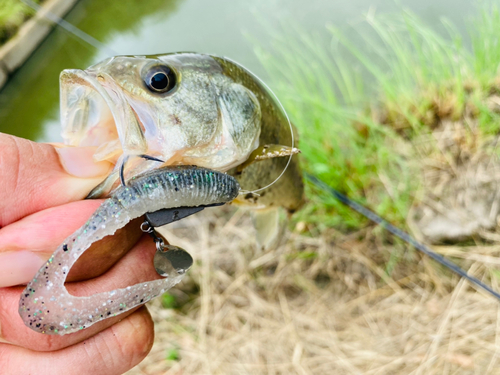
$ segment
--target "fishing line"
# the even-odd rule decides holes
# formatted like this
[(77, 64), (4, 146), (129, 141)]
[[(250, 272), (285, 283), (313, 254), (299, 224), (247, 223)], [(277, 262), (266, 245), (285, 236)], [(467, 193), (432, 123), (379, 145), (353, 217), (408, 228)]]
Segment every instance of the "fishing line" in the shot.
[(55, 23), (70, 33), (74, 35), (90, 45), (98, 49), (105, 50), (108, 54), (113, 55), (119, 55), (116, 52), (88, 34), (51, 12), (45, 9), (31, 0), (20, 0), (20, 1), (34, 10), (38, 12), (44, 17)]
[(500, 294), (492, 289), (491, 287), (485, 284), (475, 277), (470, 275), (456, 264), (444, 257), (436, 253), (425, 245), (419, 242), (407, 233), (391, 224), (387, 221), (365, 207), (349, 198), (316, 177), (308, 173), (304, 173), (308, 180), (321, 189), (330, 193), (335, 198), (341, 202), (382, 227), (394, 235), (417, 249), (462, 277), (491, 294), (499, 300), (500, 300)]
[[(111, 55), (119, 55), (119, 54), (88, 34), (56, 15), (49, 11), (44, 10), (42, 14), (44, 17), (50, 20), (69, 32), (95, 48), (104, 50)], [(256, 74), (245, 68), (248, 72), (264, 86), (272, 95), (279, 105), (287, 120), (291, 135), (291, 148), (294, 148), (294, 137), (293, 128), (287, 112), (279, 99), (272, 89), (259, 77)], [(275, 184), (284, 174), (290, 165), (293, 155), (291, 154), (283, 170), (277, 178), (267, 185), (261, 188), (252, 191), (240, 190), (240, 194), (246, 194), (251, 193), (253, 194), (266, 189)], [(43, 9), (42, 7), (31, 0), (19, 0), (36, 11), (39, 11)], [(230, 58), (224, 57), (226, 59), (237, 65), (241, 65)]]
[[(319, 188), (330, 193), (337, 200), (361, 214), (399, 238), (467, 280), (486, 291), (495, 297), (500, 301), (500, 294), (473, 276), (468, 275), (467, 272), (451, 261), (436, 253), (428, 247), (419, 242), (407, 233), (391, 224), (387, 221), (373, 212), (339, 192), (316, 177), (308, 173), (305, 173), (306, 178)], [(115, 51), (60, 17), (48, 11), (43, 10), (43, 16), (95, 48), (107, 51), (111, 55), (118, 55)], [(245, 68), (249, 73), (263, 85), (274, 98), (279, 105), (288, 122), (291, 135), (291, 147), (294, 148), (294, 134), (290, 119), (284, 107), (279, 99), (272, 89), (259, 77), (254, 73)], [(240, 190), (240, 194), (255, 193), (267, 189), (278, 181), (285, 173), (291, 162), (293, 155), (290, 155), (286, 165), (281, 173), (274, 181), (262, 188), (251, 191)], [(42, 7), (31, 0), (19, 0), (36, 11), (42, 10)], [(239, 66), (240, 64), (229, 58), (223, 57)]]
[[(287, 113), (284, 107), (279, 99), (272, 89), (259, 77), (254, 73), (248, 69), (244, 68), (246, 70), (266, 88), (272, 95), (279, 105), (286, 118), (287, 119), (291, 135), (291, 148), (295, 147), (294, 146), (294, 137), (293, 128), (291, 122)], [(249, 194), (249, 193), (253, 194), (266, 189), (273, 185), (283, 176), (290, 164), (293, 156), (291, 153), (286, 164), (281, 174), (277, 178), (267, 185), (261, 188), (254, 190), (250, 191), (244, 190), (240, 190), (240, 194)], [(227, 57), (223, 58), (233, 63), (238, 66), (242, 66), (239, 63)]]

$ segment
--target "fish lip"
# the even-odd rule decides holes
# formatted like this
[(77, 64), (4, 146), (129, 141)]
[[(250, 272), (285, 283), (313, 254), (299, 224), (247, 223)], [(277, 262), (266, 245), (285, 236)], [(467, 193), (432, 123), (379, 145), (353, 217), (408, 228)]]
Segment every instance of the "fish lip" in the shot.
[[(113, 95), (113, 87), (108, 88), (99, 82), (99, 80), (111, 83), (110, 87), (114, 84), (113, 80), (106, 77), (102, 74), (76, 69), (68, 69), (62, 71), (60, 75), (60, 91), (61, 95), (60, 108), (60, 112), (63, 131), (63, 137), (66, 143), (76, 145), (78, 145), (78, 135), (82, 136), (88, 129), (89, 123), (77, 124), (75, 123), (78, 110), (83, 110), (82, 116), (87, 116), (94, 108), (90, 108), (94, 103), (94, 107), (98, 104), (102, 105), (103, 103), (95, 103), (99, 100), (102, 100), (112, 115), (117, 131), (121, 122), (119, 106), (130, 106), (125, 99), (119, 95)], [(103, 114), (102, 108), (98, 108), (97, 118), (102, 120)], [(94, 102), (82, 108), (82, 100), (87, 102), (92, 101)], [(91, 95), (97, 93), (98, 97)]]

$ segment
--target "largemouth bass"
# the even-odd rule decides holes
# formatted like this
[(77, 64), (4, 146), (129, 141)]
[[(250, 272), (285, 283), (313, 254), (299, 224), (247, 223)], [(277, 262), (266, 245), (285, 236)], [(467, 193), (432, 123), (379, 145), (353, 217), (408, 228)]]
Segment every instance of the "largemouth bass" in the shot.
[[(159, 167), (158, 160), (167, 165), (195, 165), (229, 173), (235, 177), (245, 191), (254, 191), (272, 183), (284, 170), (290, 155), (297, 152), (292, 141), (291, 127), (283, 111), (258, 78), (240, 65), (226, 58), (194, 53), (176, 53), (143, 57), (119, 56), (107, 59), (85, 70), (64, 70), (60, 77), (62, 133), (65, 143), (75, 146), (99, 146), (94, 156), (95, 161), (107, 160), (115, 164), (115, 168), (106, 180), (90, 193), (90, 197), (106, 196), (117, 185), (121, 169), (125, 180), (145, 171)], [(236, 203), (258, 209), (282, 206), (292, 213), (303, 204), (303, 183), (297, 157), (293, 157), (282, 177), (273, 185), (258, 194), (248, 193), (237, 198)]]
[(28, 285), (20, 299), (19, 312), (27, 326), (43, 334), (68, 334), (129, 310), (164, 292), (179, 282), (185, 270), (174, 265), (180, 258), (188, 268), (193, 262), (185, 262), (185, 250), (166, 251), (157, 241), (156, 271), (165, 278), (87, 297), (74, 297), (67, 292), (64, 283), (71, 267), (91, 244), (113, 233), (133, 219), (162, 209), (202, 207), (232, 202), (263, 212), (254, 218), (261, 242), (268, 243), (278, 234), (278, 210), (281, 206), (291, 214), (304, 203), (302, 175), (297, 159), (293, 128), (282, 109), (260, 80), (244, 68), (231, 60), (214, 56), (188, 53), (140, 57), (122, 56), (110, 58), (85, 70), (64, 70), (61, 75), (61, 116), (65, 143), (74, 146), (98, 146), (93, 159), (110, 161), (116, 165), (108, 177), (89, 193), (89, 198), (105, 196), (109, 197), (79, 230), (66, 239)]

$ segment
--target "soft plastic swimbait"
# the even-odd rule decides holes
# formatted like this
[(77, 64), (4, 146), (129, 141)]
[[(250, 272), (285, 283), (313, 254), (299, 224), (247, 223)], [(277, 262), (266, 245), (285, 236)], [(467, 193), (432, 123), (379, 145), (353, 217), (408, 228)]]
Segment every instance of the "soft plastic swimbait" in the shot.
[(100, 293), (87, 297), (78, 297), (70, 295), (66, 289), (64, 283), (71, 268), (82, 254), (95, 242), (108, 235), (112, 235), (130, 221), (147, 213), (167, 208), (204, 206), (225, 203), (233, 200), (239, 192), (239, 185), (234, 178), (223, 173), (191, 166), (178, 166), (158, 169), (147, 173), (129, 181), (127, 186), (121, 186), (103, 203), (83, 226), (64, 241), (27, 286), (22, 295), (19, 305), (19, 313), (27, 326), (40, 333), (65, 335), (86, 328), (102, 320), (120, 314), (146, 302), (163, 293), (181, 281), (184, 271), (172, 267), (164, 273), (165, 279), (146, 282), (108, 292)]

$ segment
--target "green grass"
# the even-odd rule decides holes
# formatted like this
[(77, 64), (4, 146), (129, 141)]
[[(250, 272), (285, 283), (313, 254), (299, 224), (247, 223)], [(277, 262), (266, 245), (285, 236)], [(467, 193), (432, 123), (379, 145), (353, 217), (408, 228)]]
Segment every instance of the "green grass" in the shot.
[[(470, 27), (471, 46), (466, 46), (463, 38), (449, 21), (443, 20), (446, 36), (429, 27), (410, 12), (404, 11), (396, 15), (366, 16), (364, 27), (344, 31), (329, 25), (321, 34), (315, 35), (287, 26), (275, 33), (270, 51), (256, 46), (256, 53), (271, 77), (271, 83), (299, 131), (304, 168), (337, 189), (364, 204), (397, 225), (404, 225), (413, 200), (418, 199), (420, 164), (412, 140), (432, 131), (443, 120), (462, 121), (466, 129), (467, 119), (477, 121), (481, 140), (498, 133), (500, 127), (500, 117), (486, 106), (486, 99), (494, 93), (500, 93), (499, 63), (500, 59), (500, 14), (498, 5), (483, 5), (482, 10)], [(367, 221), (327, 195), (309, 185), (307, 189), (311, 203), (296, 218), (323, 227), (361, 228)], [(427, 156), (440, 152), (431, 143)]]
[(179, 350), (176, 348), (171, 348), (166, 351), (166, 353), (165, 357), (166, 361), (177, 361), (180, 359)]
[(168, 309), (172, 309), (177, 307), (177, 301), (176, 297), (168, 293), (164, 293), (161, 298), (161, 303), (163, 308)]
[[(35, 11), (21, 2), (20, 0), (0, 0), (0, 45), (4, 44), (8, 40), (16, 33), (21, 25), (28, 19), (34, 15)], [(33, 0), (38, 4), (42, 2), (41, 0)]]

